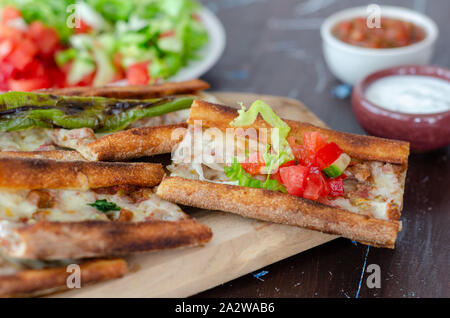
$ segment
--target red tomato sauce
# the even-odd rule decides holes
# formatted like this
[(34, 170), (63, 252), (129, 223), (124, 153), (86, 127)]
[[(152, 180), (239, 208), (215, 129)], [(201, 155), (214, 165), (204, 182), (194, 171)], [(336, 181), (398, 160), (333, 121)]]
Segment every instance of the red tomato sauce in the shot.
[(366, 18), (362, 17), (358, 17), (351, 20), (342, 21), (335, 25), (332, 30), (332, 34), (337, 38), (344, 42), (357, 46), (369, 48), (394, 48), (407, 46), (422, 41), (425, 37), (426, 33), (422, 28), (410, 22), (397, 19), (385, 18), (381, 18), (381, 28), (369, 28), (367, 25)]

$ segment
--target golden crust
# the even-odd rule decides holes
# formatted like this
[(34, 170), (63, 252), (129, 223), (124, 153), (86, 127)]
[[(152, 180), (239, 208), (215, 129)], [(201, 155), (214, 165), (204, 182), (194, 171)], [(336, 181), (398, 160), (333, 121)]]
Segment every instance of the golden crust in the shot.
[(319, 203), (279, 192), (255, 188), (234, 186), (186, 179), (178, 177), (169, 177), (164, 179), (158, 187), (157, 194), (162, 198), (169, 201), (205, 209), (218, 210), (235, 213), (247, 217), (284, 224), (299, 226), (327, 233), (340, 235), (353, 240), (380, 247), (393, 248), (398, 232), (401, 228), (401, 223), (397, 221), (390, 221), (377, 219), (344, 210), (323, 205)]
[(152, 85), (119, 86), (87, 87), (77, 87), (43, 90), (42, 93), (50, 93), (56, 95), (64, 95), (68, 96), (72, 95), (81, 96), (98, 96), (123, 99), (139, 99), (154, 98), (171, 95), (182, 94), (194, 94), (199, 91), (208, 89), (210, 87), (208, 83), (198, 79), (182, 82), (165, 83)]
[(212, 233), (210, 228), (192, 219), (186, 219), (177, 221), (112, 222), (104, 221), (58, 222), (49, 222), (45, 221), (32, 224), (20, 224), (4, 221), (0, 223), (0, 243), (6, 256), (17, 258), (49, 260), (65, 259), (67, 258), (74, 259), (92, 257), (101, 257), (115, 255), (123, 255), (138, 252), (150, 251), (203, 244), (211, 239)]
[(184, 122), (181, 124), (176, 124), (163, 126), (136, 128), (126, 130), (102, 137), (88, 144), (87, 147), (89, 151), (85, 150), (84, 153), (88, 160), (99, 161), (120, 161), (129, 159), (166, 153), (170, 153), (175, 145), (181, 141), (187, 126)]
[[(34, 296), (46, 294), (61, 290), (67, 289), (66, 280), (71, 273), (67, 272), (66, 267), (57, 267), (35, 270), (23, 270), (13, 274), (0, 276), (0, 297), (15, 297)], [(122, 259), (102, 259), (98, 260), (93, 260), (80, 263), (81, 285), (82, 287), (89, 283), (102, 281), (121, 277), (125, 275), (127, 271), (127, 263)]]
[(61, 160), (72, 161), (82, 161), (86, 159), (80, 154), (76, 151), (62, 150), (49, 150), (47, 151), (0, 151), (0, 158), (23, 158), (46, 159)]
[(0, 188), (17, 189), (76, 189), (85, 190), (91, 188), (106, 187), (118, 185), (134, 185), (146, 187), (151, 187), (159, 184), (164, 174), (163, 168), (161, 164), (148, 163), (119, 163), (79, 161), (62, 161), (46, 159), (18, 158), (0, 158)]
[[(344, 151), (352, 157), (363, 160), (373, 160), (406, 165), (409, 154), (409, 143), (404, 141), (390, 140), (376, 137), (352, 134), (332, 130), (315, 126), (310, 124), (289, 120), (284, 120), (291, 128), (289, 136), (293, 136), (298, 141), (302, 141), (304, 133), (310, 131), (315, 131), (319, 132), (326, 137), (328, 141), (336, 142)], [(210, 127), (216, 127), (223, 130), (229, 127), (229, 123), (238, 115), (237, 110), (229, 107), (213, 104), (199, 100), (195, 100), (191, 107), (190, 116), (187, 122), (192, 125), (195, 120), (202, 120), (203, 125)], [(259, 115), (257, 119), (250, 127), (255, 128), (271, 128)]]

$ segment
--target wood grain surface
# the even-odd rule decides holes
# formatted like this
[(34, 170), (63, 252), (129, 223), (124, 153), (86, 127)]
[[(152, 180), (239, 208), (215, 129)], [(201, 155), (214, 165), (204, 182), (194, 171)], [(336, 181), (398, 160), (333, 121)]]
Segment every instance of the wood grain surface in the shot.
[[(438, 151), (410, 156), (402, 216), (404, 228), (399, 235), (395, 250), (369, 248), (341, 238), (294, 256), (198, 295), (198, 297), (408, 297), (450, 297), (450, 190), (450, 147)], [(201, 0), (205, 5), (216, 13), (224, 25), (227, 33), (227, 45), (223, 58), (202, 78), (211, 84), (213, 90), (228, 91), (253, 92), (289, 97), (301, 100), (304, 104), (333, 129), (355, 133), (365, 133), (354, 118), (349, 98), (340, 99), (333, 97), (333, 90), (339, 83), (327, 69), (321, 50), (319, 27), (324, 18), (339, 10), (371, 3), (396, 5), (410, 8), (426, 14), (436, 22), (440, 31), (432, 64), (450, 68), (450, 26), (448, 22), (450, 0), (379, 0), (375, 1), (357, 0)], [(369, 274), (364, 271), (372, 263), (381, 267), (381, 288), (368, 288), (365, 282)], [(258, 279), (251, 275), (266, 271), (265, 275)]]

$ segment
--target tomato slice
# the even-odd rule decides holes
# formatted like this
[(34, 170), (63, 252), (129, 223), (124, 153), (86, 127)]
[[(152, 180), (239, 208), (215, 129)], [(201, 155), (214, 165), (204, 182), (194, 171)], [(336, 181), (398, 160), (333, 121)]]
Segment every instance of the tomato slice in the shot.
[(256, 152), (255, 152), (247, 158), (246, 159), (245, 161), (241, 163), (241, 165), (244, 170), (252, 175), (255, 175), (264, 173), (265, 162), (263, 157), (260, 153)]
[(332, 142), (326, 145), (317, 151), (316, 156), (316, 163), (320, 169), (323, 169), (327, 167), (333, 163), (343, 152), (341, 148), (336, 144), (336, 143)]
[(140, 62), (142, 63), (137, 63), (130, 66), (126, 71), (127, 79), (130, 85), (147, 85), (150, 79), (148, 68), (149, 62)]
[(298, 196), (302, 196), (304, 191), (304, 186), (309, 170), (307, 167), (300, 165), (291, 166), (285, 167), (279, 169), (282, 182), (286, 187), (288, 193), (292, 195)]

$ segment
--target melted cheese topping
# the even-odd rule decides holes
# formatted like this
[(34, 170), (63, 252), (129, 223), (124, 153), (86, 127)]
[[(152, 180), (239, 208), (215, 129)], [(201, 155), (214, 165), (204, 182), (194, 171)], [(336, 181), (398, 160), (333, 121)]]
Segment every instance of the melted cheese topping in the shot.
[(211, 182), (225, 184), (237, 185), (239, 181), (230, 181), (224, 172), (224, 167), (232, 162), (235, 157), (239, 160), (244, 160), (246, 151), (252, 153), (258, 151), (262, 153), (265, 149), (265, 145), (260, 144), (253, 140), (249, 141), (242, 137), (232, 134), (218, 134), (215, 129), (210, 129), (204, 130), (200, 133), (196, 132), (193, 126), (189, 126), (189, 128), (183, 139), (175, 148), (172, 153), (172, 164), (167, 167), (172, 176), (177, 176), (185, 178)]
[(179, 123), (186, 122), (189, 116), (189, 109), (180, 110), (159, 116), (141, 119), (131, 124), (129, 128), (133, 128), (150, 127), (162, 125), (167, 125)]
[(36, 270), (55, 267), (64, 267), (70, 264), (77, 264), (80, 262), (75, 260), (69, 259), (53, 261), (30, 260), (26, 259), (19, 259), (8, 257), (0, 253), (0, 276), (12, 275), (20, 271), (25, 270), (31, 269)]
[(51, 145), (52, 140), (50, 136), (52, 129), (33, 128), (31, 129), (23, 130), (11, 132), (0, 132), (0, 151), (34, 151), (40, 149), (46, 145)]
[(1, 190), (0, 191), (0, 220), (19, 221), (24, 221), (30, 223), (42, 220), (53, 221), (65, 221), (67, 222), (89, 220), (102, 220), (106, 221), (119, 219), (121, 211), (113, 211), (105, 213), (87, 204), (93, 203), (97, 200), (101, 200), (105, 199), (109, 202), (113, 202), (118, 206), (133, 213), (131, 221), (136, 222), (151, 220), (159, 220), (176, 221), (187, 217), (178, 206), (174, 204), (161, 199), (148, 190), (143, 197), (136, 200), (129, 196), (118, 194), (98, 194), (92, 191), (56, 190), (45, 190), (50, 196), (52, 202), (48, 208), (42, 207), (33, 199), (28, 190)]
[[(403, 191), (402, 182), (405, 172), (399, 176), (395, 173), (393, 165), (388, 163), (375, 162), (361, 163), (368, 166), (371, 180), (366, 182), (359, 182), (351, 188), (347, 189), (343, 197), (334, 198), (326, 201), (325, 203), (337, 207), (353, 212), (370, 216), (380, 219), (390, 220), (391, 215), (397, 215), (401, 208), (402, 204)], [(348, 180), (344, 180), (344, 188)]]

